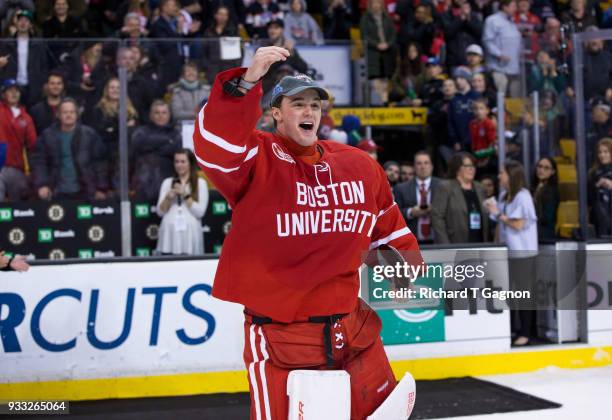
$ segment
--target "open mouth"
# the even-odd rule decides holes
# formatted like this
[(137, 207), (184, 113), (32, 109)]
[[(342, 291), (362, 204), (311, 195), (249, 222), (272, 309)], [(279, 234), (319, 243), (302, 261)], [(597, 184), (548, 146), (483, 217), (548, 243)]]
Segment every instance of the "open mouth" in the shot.
[(302, 122), (304, 123), (300, 123), (299, 126), (302, 129), (308, 131), (310, 131), (314, 129), (314, 123), (310, 122)]

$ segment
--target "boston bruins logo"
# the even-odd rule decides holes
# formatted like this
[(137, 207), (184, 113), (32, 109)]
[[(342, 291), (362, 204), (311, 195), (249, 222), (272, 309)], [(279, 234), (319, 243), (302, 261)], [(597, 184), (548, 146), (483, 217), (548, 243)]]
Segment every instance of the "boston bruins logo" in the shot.
[(157, 224), (152, 224), (146, 227), (146, 236), (151, 240), (156, 240), (158, 239), (159, 227)]
[(48, 216), (50, 220), (54, 222), (58, 222), (62, 220), (64, 218), (65, 212), (64, 208), (60, 205), (56, 204), (49, 206), (48, 212)]
[(8, 235), (9, 242), (14, 245), (21, 245), (25, 240), (25, 233), (22, 229), (18, 228), (15, 228), (11, 229)]
[(101, 226), (97, 225), (94, 225), (90, 227), (88, 231), (88, 235), (89, 239), (93, 242), (99, 242), (103, 240), (105, 235), (105, 231), (104, 230)]
[(65, 259), (66, 256), (64, 251), (62, 249), (56, 248), (57, 249), (52, 249), (49, 254), (49, 259), (54, 260), (61, 260)]

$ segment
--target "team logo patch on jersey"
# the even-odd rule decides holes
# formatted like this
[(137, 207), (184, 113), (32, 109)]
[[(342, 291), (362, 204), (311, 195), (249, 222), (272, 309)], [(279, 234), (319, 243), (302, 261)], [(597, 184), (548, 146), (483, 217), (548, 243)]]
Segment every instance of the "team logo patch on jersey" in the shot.
[(283, 151), (281, 147), (276, 143), (272, 143), (272, 149), (275, 156), (281, 160), (291, 163), (295, 164), (296, 162), (295, 161), (290, 155)]

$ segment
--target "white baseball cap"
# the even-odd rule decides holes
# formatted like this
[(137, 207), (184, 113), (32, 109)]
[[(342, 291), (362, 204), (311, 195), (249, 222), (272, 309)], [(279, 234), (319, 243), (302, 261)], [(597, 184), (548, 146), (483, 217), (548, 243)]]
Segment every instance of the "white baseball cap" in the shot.
[(469, 54), (476, 54), (480, 56), (483, 56), (483, 51), (482, 47), (476, 44), (470, 44), (466, 49), (466, 55)]

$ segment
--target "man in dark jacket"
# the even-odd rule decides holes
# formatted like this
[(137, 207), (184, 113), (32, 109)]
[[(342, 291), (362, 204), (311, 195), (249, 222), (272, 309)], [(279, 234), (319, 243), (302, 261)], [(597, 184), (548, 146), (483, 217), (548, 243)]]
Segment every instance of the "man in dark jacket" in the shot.
[[(587, 100), (591, 99), (597, 96), (608, 96), (607, 91), (612, 90), (612, 55), (604, 49), (604, 42), (601, 40), (592, 40), (587, 43), (586, 53), (584, 56), (584, 93)], [(596, 27), (588, 30), (597, 31)]]
[(444, 14), (442, 19), (446, 44), (446, 62), (447, 66), (453, 68), (457, 66), (466, 65), (466, 50), (469, 45), (474, 44), (478, 44), (482, 35), (482, 22), (476, 15), (472, 13), (470, 3), (464, 0), (453, 0), (453, 6), (448, 12)]
[(170, 109), (167, 103), (157, 99), (151, 106), (150, 115), (150, 123), (136, 129), (131, 139), (130, 156), (130, 162), (133, 162), (133, 170), (131, 180), (131, 188), (135, 193), (137, 199), (151, 202), (157, 200), (161, 184), (165, 178), (173, 176), (174, 172), (173, 165), (174, 155), (181, 147), (182, 142), (181, 135), (172, 123)]
[(65, 80), (63, 74), (57, 71), (53, 71), (48, 74), (46, 85), (46, 97), (31, 107), (29, 112), (33, 119), (36, 127), (36, 132), (40, 133), (53, 124), (56, 120), (57, 108), (65, 93)]
[(592, 108), (591, 115), (591, 123), (587, 133), (586, 141), (587, 147), (587, 164), (590, 166), (596, 159), (597, 151), (596, 146), (600, 139), (612, 137), (612, 129), (611, 106), (604, 98), (598, 97), (590, 102)]
[(48, 60), (49, 56), (49, 52), (45, 43), (31, 39), (32, 33), (32, 22), (33, 16), (31, 11), (22, 10), (17, 13), (17, 32), (13, 40), (0, 43), (0, 57), (7, 57), (6, 64), (2, 65), (4, 61), (0, 61), (0, 78), (5, 79), (16, 79), (22, 93), (22, 103), (28, 106), (36, 102), (40, 99), (40, 94), (49, 65)]
[[(164, 87), (176, 81), (180, 76), (181, 67), (185, 60), (184, 49), (185, 45), (181, 42), (157, 41), (155, 46), (160, 55), (160, 62), (161, 82)], [(178, 15), (179, 17), (180, 6), (177, 0), (162, 0), (159, 5), (160, 15), (151, 25), (150, 38), (182, 38), (183, 34), (179, 30)]]
[(39, 198), (45, 200), (52, 199), (106, 199), (108, 166), (104, 151), (103, 143), (97, 133), (90, 127), (82, 125), (78, 122), (77, 102), (71, 98), (64, 98), (58, 108), (58, 115), (59, 121), (48, 128), (39, 136), (32, 159), (34, 185), (37, 190)]
[(394, 187), (393, 191), (395, 200), (410, 230), (418, 237), (420, 243), (433, 243), (433, 230), (430, 217), (431, 207), (431, 203), (439, 184), (440, 180), (432, 176), (433, 170), (433, 165), (431, 157), (427, 151), (418, 151), (414, 157), (415, 177), (409, 181), (398, 184)]

